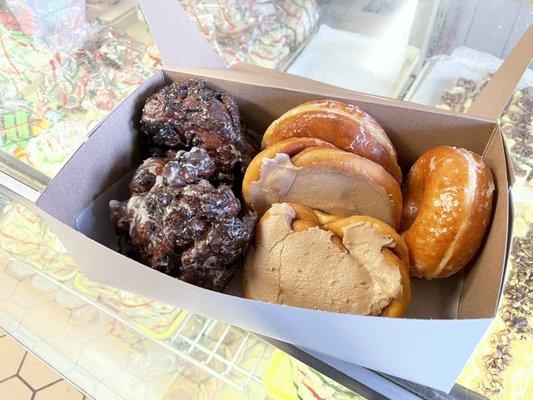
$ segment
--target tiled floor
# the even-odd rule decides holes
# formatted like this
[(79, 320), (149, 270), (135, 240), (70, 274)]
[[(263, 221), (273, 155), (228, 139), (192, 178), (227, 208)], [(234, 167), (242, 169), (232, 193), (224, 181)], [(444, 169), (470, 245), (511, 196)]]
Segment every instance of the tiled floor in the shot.
[(0, 330), (0, 399), (5, 400), (80, 400), (90, 400), (74, 387), (70, 382), (66, 381), (54, 371), (31, 353)]

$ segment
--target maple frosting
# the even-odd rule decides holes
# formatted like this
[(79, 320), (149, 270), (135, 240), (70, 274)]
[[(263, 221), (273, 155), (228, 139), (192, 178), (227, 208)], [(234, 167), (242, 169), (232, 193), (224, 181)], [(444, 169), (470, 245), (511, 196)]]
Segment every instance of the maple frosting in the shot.
[(291, 223), (295, 216), (294, 209), (288, 204), (273, 204), (268, 214), (259, 224), (257, 228), (255, 247), (250, 249), (247, 255), (245, 270), (245, 291), (249, 297), (268, 302), (322, 310), (363, 315), (378, 315), (395, 298), (400, 298), (402, 294), (401, 274), (397, 266), (390, 264), (382, 253), (382, 248), (395, 246), (392, 238), (378, 234), (371, 224), (364, 222), (343, 227), (344, 237), (342, 241), (347, 251), (342, 250), (331, 242), (332, 232), (316, 227), (303, 231), (296, 232), (291, 229)]
[(288, 155), (284, 153), (277, 153), (274, 158), (263, 160), (260, 173), (260, 179), (251, 184), (249, 192), (249, 199), (255, 210), (261, 215), (273, 204), (285, 202), (300, 203), (320, 211), (339, 216), (366, 215), (374, 217), (392, 226), (396, 225), (394, 214), (394, 206), (385, 189), (381, 186), (361, 177), (348, 175), (327, 165), (308, 165), (304, 167), (295, 166)]

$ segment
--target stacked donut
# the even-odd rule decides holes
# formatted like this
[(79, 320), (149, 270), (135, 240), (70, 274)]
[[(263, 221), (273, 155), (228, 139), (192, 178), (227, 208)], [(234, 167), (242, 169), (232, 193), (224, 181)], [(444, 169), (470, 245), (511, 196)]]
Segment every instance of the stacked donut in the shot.
[(263, 137), (262, 150), (250, 163), (244, 176), (242, 188), (244, 201), (262, 217), (258, 224), (254, 246), (248, 251), (243, 278), (243, 292), (246, 297), (281, 304), (363, 315), (403, 316), (411, 299), (409, 275), (427, 278), (446, 277), (458, 271), (470, 261), (480, 245), (490, 219), (493, 188), (492, 175), (480, 157), (464, 149), (441, 146), (422, 155), (409, 172), (402, 196), (402, 175), (395, 148), (381, 126), (369, 115), (355, 106), (331, 100), (309, 101), (288, 111), (270, 125)]

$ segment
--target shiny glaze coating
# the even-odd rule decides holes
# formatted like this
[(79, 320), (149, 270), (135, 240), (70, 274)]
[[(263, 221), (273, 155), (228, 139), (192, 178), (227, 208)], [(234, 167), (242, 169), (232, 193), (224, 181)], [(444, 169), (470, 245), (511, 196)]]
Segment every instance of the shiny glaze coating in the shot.
[(446, 146), (440, 146), (425, 153), (416, 161), (409, 172), (404, 193), (404, 206), (402, 220), (403, 235), (410, 252), (412, 275), (429, 279), (447, 277), (457, 272), (470, 261), (478, 249), (485, 234), (490, 221), (494, 188), (492, 173), (480, 156), (467, 150)]
[(402, 174), (397, 162), (397, 154), (390, 140), (382, 128), (370, 115), (353, 105), (331, 100), (316, 100), (304, 103), (288, 111), (272, 123), (266, 131), (263, 138), (262, 145), (263, 149), (288, 138), (295, 137), (314, 137), (330, 143), (341, 149), (369, 159), (377, 163), (393, 176), (401, 186), (402, 180)]

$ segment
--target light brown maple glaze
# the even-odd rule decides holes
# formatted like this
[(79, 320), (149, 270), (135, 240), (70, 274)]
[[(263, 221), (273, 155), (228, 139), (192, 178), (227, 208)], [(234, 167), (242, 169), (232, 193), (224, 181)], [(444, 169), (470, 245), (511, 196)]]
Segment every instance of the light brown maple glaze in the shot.
[(369, 160), (354, 154), (333, 148), (316, 148), (310, 147), (292, 157), (291, 160), (296, 167), (303, 167), (311, 165), (328, 165), (332, 168), (347, 175), (355, 175), (364, 176), (370, 181), (384, 188), (389, 195), (394, 208), (393, 213), (397, 226), (399, 226), (402, 210), (402, 196), (400, 187), (391, 175), (386, 172), (381, 166)]
[(379, 124), (369, 115), (357, 107), (353, 105), (331, 100), (317, 100), (304, 103), (288, 111), (272, 123), (263, 135), (262, 148), (267, 148), (280, 141), (293, 137), (312, 137), (321, 139), (341, 149), (369, 159), (384, 167), (401, 186), (402, 180), (402, 174), (397, 162), (397, 154), (389, 138)]
[(260, 178), (261, 167), (264, 159), (273, 158), (279, 153), (284, 153), (290, 156), (295, 155), (309, 147), (325, 147), (334, 148), (334, 146), (319, 139), (313, 138), (291, 138), (275, 144), (257, 154), (252, 160), (248, 166), (243, 178), (242, 189), (244, 199), (246, 200), (250, 186), (254, 181), (258, 181)]
[[(292, 199), (279, 199), (274, 202), (297, 202), (324, 212), (347, 216), (355, 214), (362, 214), (376, 216), (372, 211), (379, 214), (386, 210), (387, 217), (384, 221), (398, 228), (400, 222), (402, 210), (402, 197), (400, 187), (393, 177), (380, 165), (366, 158), (339, 149), (328, 143), (316, 138), (290, 138), (275, 144), (259, 153), (251, 162), (244, 176), (242, 189), (245, 202), (253, 207), (261, 214), (260, 207), (254, 206), (254, 195), (252, 195), (252, 184), (261, 180), (261, 169), (265, 160), (273, 159), (278, 154), (289, 154), (292, 165), (302, 171), (315, 171), (318, 180), (313, 186), (317, 188), (311, 197)], [(342, 211), (337, 212), (327, 209), (323, 209), (313, 202), (317, 196), (331, 196), (336, 194), (321, 191), (321, 182), (326, 182), (331, 175), (342, 176), (348, 179), (356, 179), (361, 188), (369, 191), (373, 197), (374, 201), (366, 204), (367, 209), (371, 203), (370, 212), (353, 212), (352, 208), (357, 208), (356, 200), (352, 198), (342, 198)], [(347, 187), (339, 187), (332, 191), (340, 193)], [(376, 190), (371, 192), (367, 187), (372, 187)], [(377, 193), (382, 190), (382, 194)]]
[[(343, 252), (349, 252), (343, 243), (344, 233), (344, 228), (359, 224), (370, 224), (377, 234), (391, 238), (393, 244), (388, 247), (384, 247), (381, 251), (387, 264), (395, 266), (399, 269), (401, 277), (402, 293), (401, 298), (393, 299), (382, 311), (380, 315), (390, 317), (402, 317), (411, 303), (411, 289), (409, 273), (409, 260), (407, 247), (401, 236), (392, 228), (386, 224), (374, 218), (365, 216), (354, 216), (345, 218), (320, 212), (300, 204), (290, 203), (288, 204), (294, 211), (294, 217), (291, 223), (291, 229), (295, 232), (301, 232), (316, 227), (331, 233), (330, 241)], [(242, 285), (244, 297), (253, 298), (252, 294), (249, 289), (249, 279), (244, 268)], [(270, 216), (268, 211), (258, 223), (265, 225)], [(264, 240), (261, 236), (255, 240)]]
[(323, 224), (324, 228), (331, 231), (342, 241), (343, 235), (343, 227), (362, 222), (372, 223), (378, 234), (391, 237), (396, 245), (390, 248), (383, 248), (382, 252), (388, 263), (395, 265), (399, 268), (402, 279), (402, 298), (392, 300), (390, 304), (382, 311), (381, 316), (392, 317), (402, 317), (406, 312), (411, 302), (411, 288), (409, 270), (409, 255), (407, 246), (402, 237), (391, 227), (383, 222), (371, 217), (361, 216), (355, 216), (340, 219), (331, 215), (330, 222)]
[(485, 234), (490, 221), (494, 188), (492, 173), (480, 156), (467, 150), (446, 146), (440, 146), (425, 153), (417, 160), (409, 172), (404, 193), (404, 206), (402, 220), (402, 232), (410, 253), (412, 275), (429, 279), (447, 277), (457, 272), (470, 261), (478, 249)]

